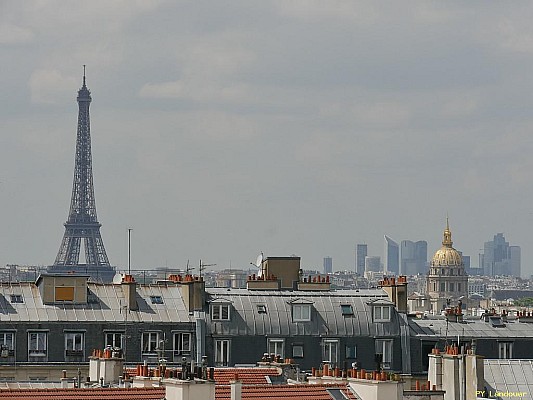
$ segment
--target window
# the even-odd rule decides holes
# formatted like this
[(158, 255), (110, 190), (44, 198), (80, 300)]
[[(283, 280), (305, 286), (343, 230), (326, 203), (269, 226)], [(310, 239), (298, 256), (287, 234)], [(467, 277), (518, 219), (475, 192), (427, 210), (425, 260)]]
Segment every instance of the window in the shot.
[(29, 361), (46, 361), (47, 353), (47, 332), (28, 332), (28, 355)]
[(81, 332), (66, 332), (65, 335), (65, 361), (73, 361), (77, 360), (81, 361), (83, 357), (83, 338), (84, 334)]
[(311, 321), (311, 305), (309, 304), (293, 304), (292, 307), (292, 313), (293, 321), (296, 322), (300, 322)]
[(11, 303), (23, 303), (23, 296), (20, 294), (11, 294), (10, 299), (11, 297)]
[(353, 310), (352, 305), (341, 305), (341, 311), (343, 316), (353, 316), (354, 314)]
[(336, 364), (338, 361), (338, 351), (339, 341), (335, 339), (325, 339), (323, 342), (323, 361), (328, 362), (331, 364)]
[(56, 287), (55, 290), (55, 301), (74, 301), (74, 287)]
[(445, 291), (445, 284), (446, 283), (442, 282), (440, 284), (440, 291), (443, 292)]
[(345, 350), (345, 358), (348, 359), (355, 359), (357, 358), (356, 345), (346, 345)]
[(158, 332), (143, 332), (142, 337), (142, 353), (145, 354), (156, 354), (157, 350), (159, 349), (158, 344), (159, 346), (159, 337), (160, 333)]
[(175, 356), (187, 354), (190, 354), (191, 350), (192, 334), (187, 332), (180, 332), (174, 333), (173, 340), (173, 348)]
[(461, 283), (457, 283), (457, 291), (460, 292), (461, 292)]
[(373, 307), (374, 318), (374, 322), (389, 322), (391, 319), (391, 306), (387, 305), (385, 305), (379, 306), (377, 305)]
[(295, 358), (303, 358), (304, 356), (304, 348), (303, 344), (294, 344), (292, 348), (292, 357)]
[(0, 358), (4, 358), (13, 357), (14, 355), (14, 348), (15, 350), (14, 343), (14, 332), (0, 332)]
[(106, 347), (110, 346), (112, 348), (118, 348), (122, 349), (123, 347), (123, 338), (124, 334), (120, 332), (107, 332), (105, 336), (105, 345)]
[(266, 309), (266, 305), (260, 304), (258, 305), (257, 306), (257, 310), (259, 314), (266, 314), (267, 310)]
[(498, 343), (499, 351), (499, 359), (510, 359), (514, 356), (512, 355), (513, 351), (513, 342), (500, 342)]
[(283, 360), (284, 356), (284, 339), (268, 339), (268, 353), (270, 354), (274, 354), (275, 356), (279, 355)]
[(451, 282), (449, 284), (449, 291), (454, 292), (454, 284), (455, 283)]
[(389, 339), (376, 339), (375, 344), (375, 355), (381, 354), (382, 369), (390, 369), (392, 364), (392, 347), (393, 341)]
[(230, 305), (228, 304), (212, 304), (211, 307), (211, 319), (214, 320), (230, 320)]
[(150, 296), (151, 303), (154, 304), (163, 304), (163, 300), (162, 296)]
[(230, 345), (230, 341), (226, 339), (221, 340), (215, 340), (215, 366), (229, 366)]

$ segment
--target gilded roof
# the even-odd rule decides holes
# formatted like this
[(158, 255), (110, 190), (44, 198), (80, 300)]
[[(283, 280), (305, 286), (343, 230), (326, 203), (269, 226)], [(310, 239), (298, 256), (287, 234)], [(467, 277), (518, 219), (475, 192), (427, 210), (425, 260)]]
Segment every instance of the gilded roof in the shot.
[(463, 266), (463, 262), (461, 254), (457, 250), (452, 247), (453, 243), (451, 239), (451, 232), (449, 228), (448, 218), (444, 232), (444, 236), (441, 248), (435, 253), (431, 262), (431, 266)]

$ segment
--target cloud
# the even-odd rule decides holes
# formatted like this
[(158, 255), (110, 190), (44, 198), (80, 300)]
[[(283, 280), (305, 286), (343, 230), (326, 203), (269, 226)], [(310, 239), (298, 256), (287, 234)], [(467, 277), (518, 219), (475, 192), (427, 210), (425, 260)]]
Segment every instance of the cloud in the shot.
[(0, 44), (5, 45), (26, 44), (32, 42), (34, 39), (34, 34), (32, 30), (11, 24), (5, 23), (0, 23)]
[(79, 79), (62, 75), (60, 71), (56, 70), (37, 70), (32, 73), (29, 82), (29, 86), (31, 94), (31, 100), (33, 103), (50, 104), (55, 104), (60, 97), (62, 101), (70, 95), (75, 87), (79, 86)]

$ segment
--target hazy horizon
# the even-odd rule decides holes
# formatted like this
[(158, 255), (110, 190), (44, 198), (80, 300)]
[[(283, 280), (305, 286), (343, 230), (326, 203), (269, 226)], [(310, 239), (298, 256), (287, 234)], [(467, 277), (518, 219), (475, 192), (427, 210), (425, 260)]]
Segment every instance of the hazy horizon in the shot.
[(455, 248), (471, 256), (471, 264), (476, 267), (480, 250), (496, 233), (503, 232), (507, 241), (522, 248), (522, 276), (533, 274), (530, 259), (533, 146), (531, 102), (533, 94), (533, 27), (528, 19), (533, 7), (530, 3), (331, 1), (198, 2), (125, 1), (70, 3), (55, 1), (3, 2), (0, 6), (0, 54), (4, 63), (0, 79), (0, 264), (52, 265), (59, 248), (69, 210), (74, 161), (78, 109), (75, 96), (82, 83), (83, 65), (87, 64), (87, 85), (92, 94), (91, 127), (95, 198), (104, 245), (112, 265), (127, 265), (127, 228), (132, 228), (132, 267), (161, 266), (184, 268), (187, 262), (217, 264), (217, 268), (247, 268), (261, 250), (267, 256), (299, 255), (303, 266), (321, 268), (323, 257), (332, 256), (334, 270), (353, 269), (355, 243), (368, 243), (368, 254), (383, 256), (383, 237), (428, 241), (428, 261), (439, 247), (448, 214)]

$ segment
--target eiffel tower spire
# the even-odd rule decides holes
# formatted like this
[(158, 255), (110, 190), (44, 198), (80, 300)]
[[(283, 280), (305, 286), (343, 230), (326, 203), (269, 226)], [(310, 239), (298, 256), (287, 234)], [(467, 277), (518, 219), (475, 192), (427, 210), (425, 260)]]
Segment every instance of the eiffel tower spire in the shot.
[(54, 267), (78, 266), (82, 239), (85, 251), (85, 265), (89, 267), (109, 266), (110, 264), (104, 246), (100, 231), (101, 224), (98, 222), (94, 194), (92, 166), (89, 108), (92, 98), (86, 85), (85, 68), (84, 64), (83, 85), (79, 90), (77, 100), (79, 108), (76, 147), (74, 175), (69, 215), (66, 223), (64, 236), (54, 263)]

